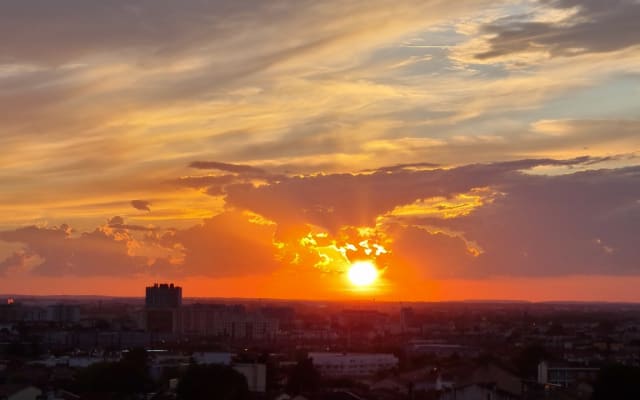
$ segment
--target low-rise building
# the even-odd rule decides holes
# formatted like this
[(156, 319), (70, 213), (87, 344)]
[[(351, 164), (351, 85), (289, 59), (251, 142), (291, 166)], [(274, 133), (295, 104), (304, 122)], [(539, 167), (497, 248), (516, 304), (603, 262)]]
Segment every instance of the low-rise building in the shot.
[(222, 352), (196, 352), (192, 354), (192, 359), (198, 364), (210, 364), (227, 365), (231, 365), (234, 353)]
[(370, 376), (380, 371), (387, 370), (397, 367), (399, 360), (395, 355), (384, 353), (343, 353), (315, 352), (309, 354), (314, 366), (319, 370), (322, 375), (330, 377), (357, 377)]
[(439, 400), (480, 400), (478, 399), (487, 400), (516, 400), (522, 398), (519, 396), (514, 394), (500, 389), (495, 384), (485, 383), (474, 383), (449, 389), (443, 392), (440, 396)]
[(278, 331), (278, 319), (268, 317), (257, 311), (246, 311), (243, 307), (212, 304), (194, 304), (181, 307), (181, 324), (183, 333), (189, 335), (201, 335), (250, 340), (258, 340), (274, 338)]
[(538, 364), (538, 383), (545, 384), (551, 384), (566, 387), (582, 382), (593, 382), (597, 377), (600, 368), (593, 367), (575, 366), (551, 364), (544, 361)]

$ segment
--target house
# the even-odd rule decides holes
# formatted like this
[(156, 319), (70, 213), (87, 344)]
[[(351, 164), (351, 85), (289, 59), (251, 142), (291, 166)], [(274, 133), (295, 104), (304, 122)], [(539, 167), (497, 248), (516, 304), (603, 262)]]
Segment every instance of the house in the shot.
[(453, 386), (453, 382), (442, 374), (437, 368), (432, 367), (428, 367), (384, 378), (374, 383), (370, 386), (370, 390), (375, 391), (381, 391), (392, 392), (407, 395), (411, 392), (439, 391)]
[(516, 400), (521, 398), (521, 396), (499, 389), (496, 384), (488, 383), (473, 383), (446, 390), (440, 396), (439, 400)]
[(481, 364), (471, 370), (465, 371), (460, 374), (456, 382), (455, 386), (445, 389), (441, 395), (440, 400), (464, 400), (468, 399), (495, 400), (500, 400), (521, 399), (523, 391), (523, 383), (516, 373), (510, 370), (510, 368), (494, 361), (488, 361)]
[(495, 385), (499, 389), (517, 396), (522, 395), (522, 380), (517, 374), (506, 367), (493, 362), (488, 362), (488, 363), (478, 366), (464, 382), (465, 383), (490, 383)]

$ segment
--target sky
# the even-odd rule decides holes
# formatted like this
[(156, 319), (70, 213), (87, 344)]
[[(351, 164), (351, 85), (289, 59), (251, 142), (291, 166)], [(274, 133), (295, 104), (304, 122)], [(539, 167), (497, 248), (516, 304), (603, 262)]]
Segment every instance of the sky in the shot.
[[(640, 301), (640, 50), (640, 0), (323, 0), (184, 0), (4, 0), (0, 8), (0, 294), (90, 294), (142, 297), (145, 284), (170, 281), (182, 285), (185, 296), (412, 301), (483, 299)], [(372, 285), (357, 288), (348, 279), (348, 269), (358, 260), (375, 263), (379, 277)]]

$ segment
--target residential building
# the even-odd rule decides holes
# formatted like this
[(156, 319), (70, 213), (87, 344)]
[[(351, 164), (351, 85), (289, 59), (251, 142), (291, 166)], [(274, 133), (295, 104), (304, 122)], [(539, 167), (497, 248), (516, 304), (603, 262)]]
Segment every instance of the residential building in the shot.
[(314, 352), (309, 354), (315, 367), (319, 370), (322, 375), (332, 377), (356, 377), (371, 376), (380, 371), (392, 369), (398, 366), (398, 359), (394, 354), (378, 353), (344, 353)]
[(179, 333), (180, 329), (180, 310), (182, 303), (182, 288), (173, 284), (168, 284), (156, 284), (146, 288), (145, 305), (145, 324), (146, 330), (151, 332), (172, 333)]
[(575, 366), (552, 364), (544, 361), (538, 364), (538, 383), (545, 384), (551, 384), (566, 387), (582, 382), (593, 382), (597, 377), (600, 368), (579, 366)]

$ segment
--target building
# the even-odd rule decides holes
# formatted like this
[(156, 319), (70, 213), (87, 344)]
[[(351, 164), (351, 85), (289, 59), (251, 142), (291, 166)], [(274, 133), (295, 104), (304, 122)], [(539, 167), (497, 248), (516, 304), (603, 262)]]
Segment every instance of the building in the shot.
[(440, 396), (440, 400), (502, 400), (516, 400), (521, 399), (521, 397), (500, 389), (495, 384), (487, 383), (473, 383), (449, 389), (443, 392)]
[(309, 354), (313, 364), (323, 376), (332, 377), (362, 377), (371, 376), (380, 371), (387, 370), (397, 367), (399, 360), (395, 355), (383, 353), (341, 353), (315, 352)]
[(231, 365), (233, 356), (233, 353), (221, 352), (195, 352), (192, 354), (192, 358), (196, 364), (210, 364), (227, 365)]
[(145, 327), (147, 331), (165, 333), (180, 333), (180, 309), (182, 305), (182, 288), (173, 284), (156, 284), (146, 288), (145, 305)]
[(182, 288), (173, 284), (162, 283), (146, 288), (144, 316), (144, 326), (148, 332), (157, 333), (166, 333), (199, 336), (210, 336), (246, 340), (258, 340), (275, 338), (279, 328), (278, 319), (269, 317), (258, 311), (247, 311), (242, 305), (200, 304), (182, 305)]
[(522, 379), (518, 376), (517, 372), (510, 369), (498, 363), (492, 362), (488, 362), (480, 365), (473, 369), (473, 371), (462, 381), (467, 384), (489, 384), (493, 386), (499, 391), (509, 393), (518, 398), (522, 395), (523, 389), (523, 384)]
[(375, 310), (343, 310), (337, 317), (337, 321), (340, 325), (353, 327), (358, 326), (377, 327), (385, 325), (389, 319), (388, 315)]
[(454, 387), (454, 383), (450, 376), (444, 376), (439, 369), (432, 367), (426, 367), (402, 373), (394, 374), (385, 377), (372, 384), (369, 388), (372, 391), (396, 393), (398, 395), (410, 395), (417, 392), (440, 391)]
[(47, 321), (47, 310), (42, 307), (27, 305), (17, 302), (12, 299), (8, 299), (5, 303), (0, 304), (0, 322), (42, 322)]
[(160, 380), (168, 372), (175, 373), (176, 370), (185, 370), (193, 360), (196, 364), (223, 365), (230, 367), (241, 374), (246, 378), (249, 391), (263, 393), (266, 391), (266, 365), (255, 363), (233, 363), (233, 353), (215, 352), (195, 352), (190, 356), (178, 353), (169, 352), (164, 350), (159, 350), (147, 353), (151, 355), (151, 360), (150, 373), (153, 379)]
[(544, 361), (538, 364), (538, 383), (543, 384), (549, 384), (558, 385), (564, 387), (568, 387), (581, 382), (593, 382), (597, 377), (600, 368), (559, 365), (550, 364)]
[(154, 286), (146, 287), (145, 306), (148, 308), (179, 308), (182, 304), (182, 288), (173, 284), (156, 284)]
[(50, 305), (47, 308), (47, 320), (52, 322), (63, 323), (78, 323), (80, 320), (80, 308), (78, 305), (68, 304), (64, 304), (60, 304)]
[(458, 344), (436, 343), (424, 340), (411, 340), (407, 345), (406, 351), (411, 354), (430, 354), (439, 357), (449, 357), (455, 354), (459, 356), (470, 357), (477, 356), (478, 350), (470, 347)]
[(275, 337), (279, 328), (278, 319), (268, 317), (257, 311), (247, 311), (241, 306), (230, 306), (214, 304), (195, 304), (181, 308), (181, 319), (182, 333), (189, 335), (223, 337), (246, 340), (263, 340)]

